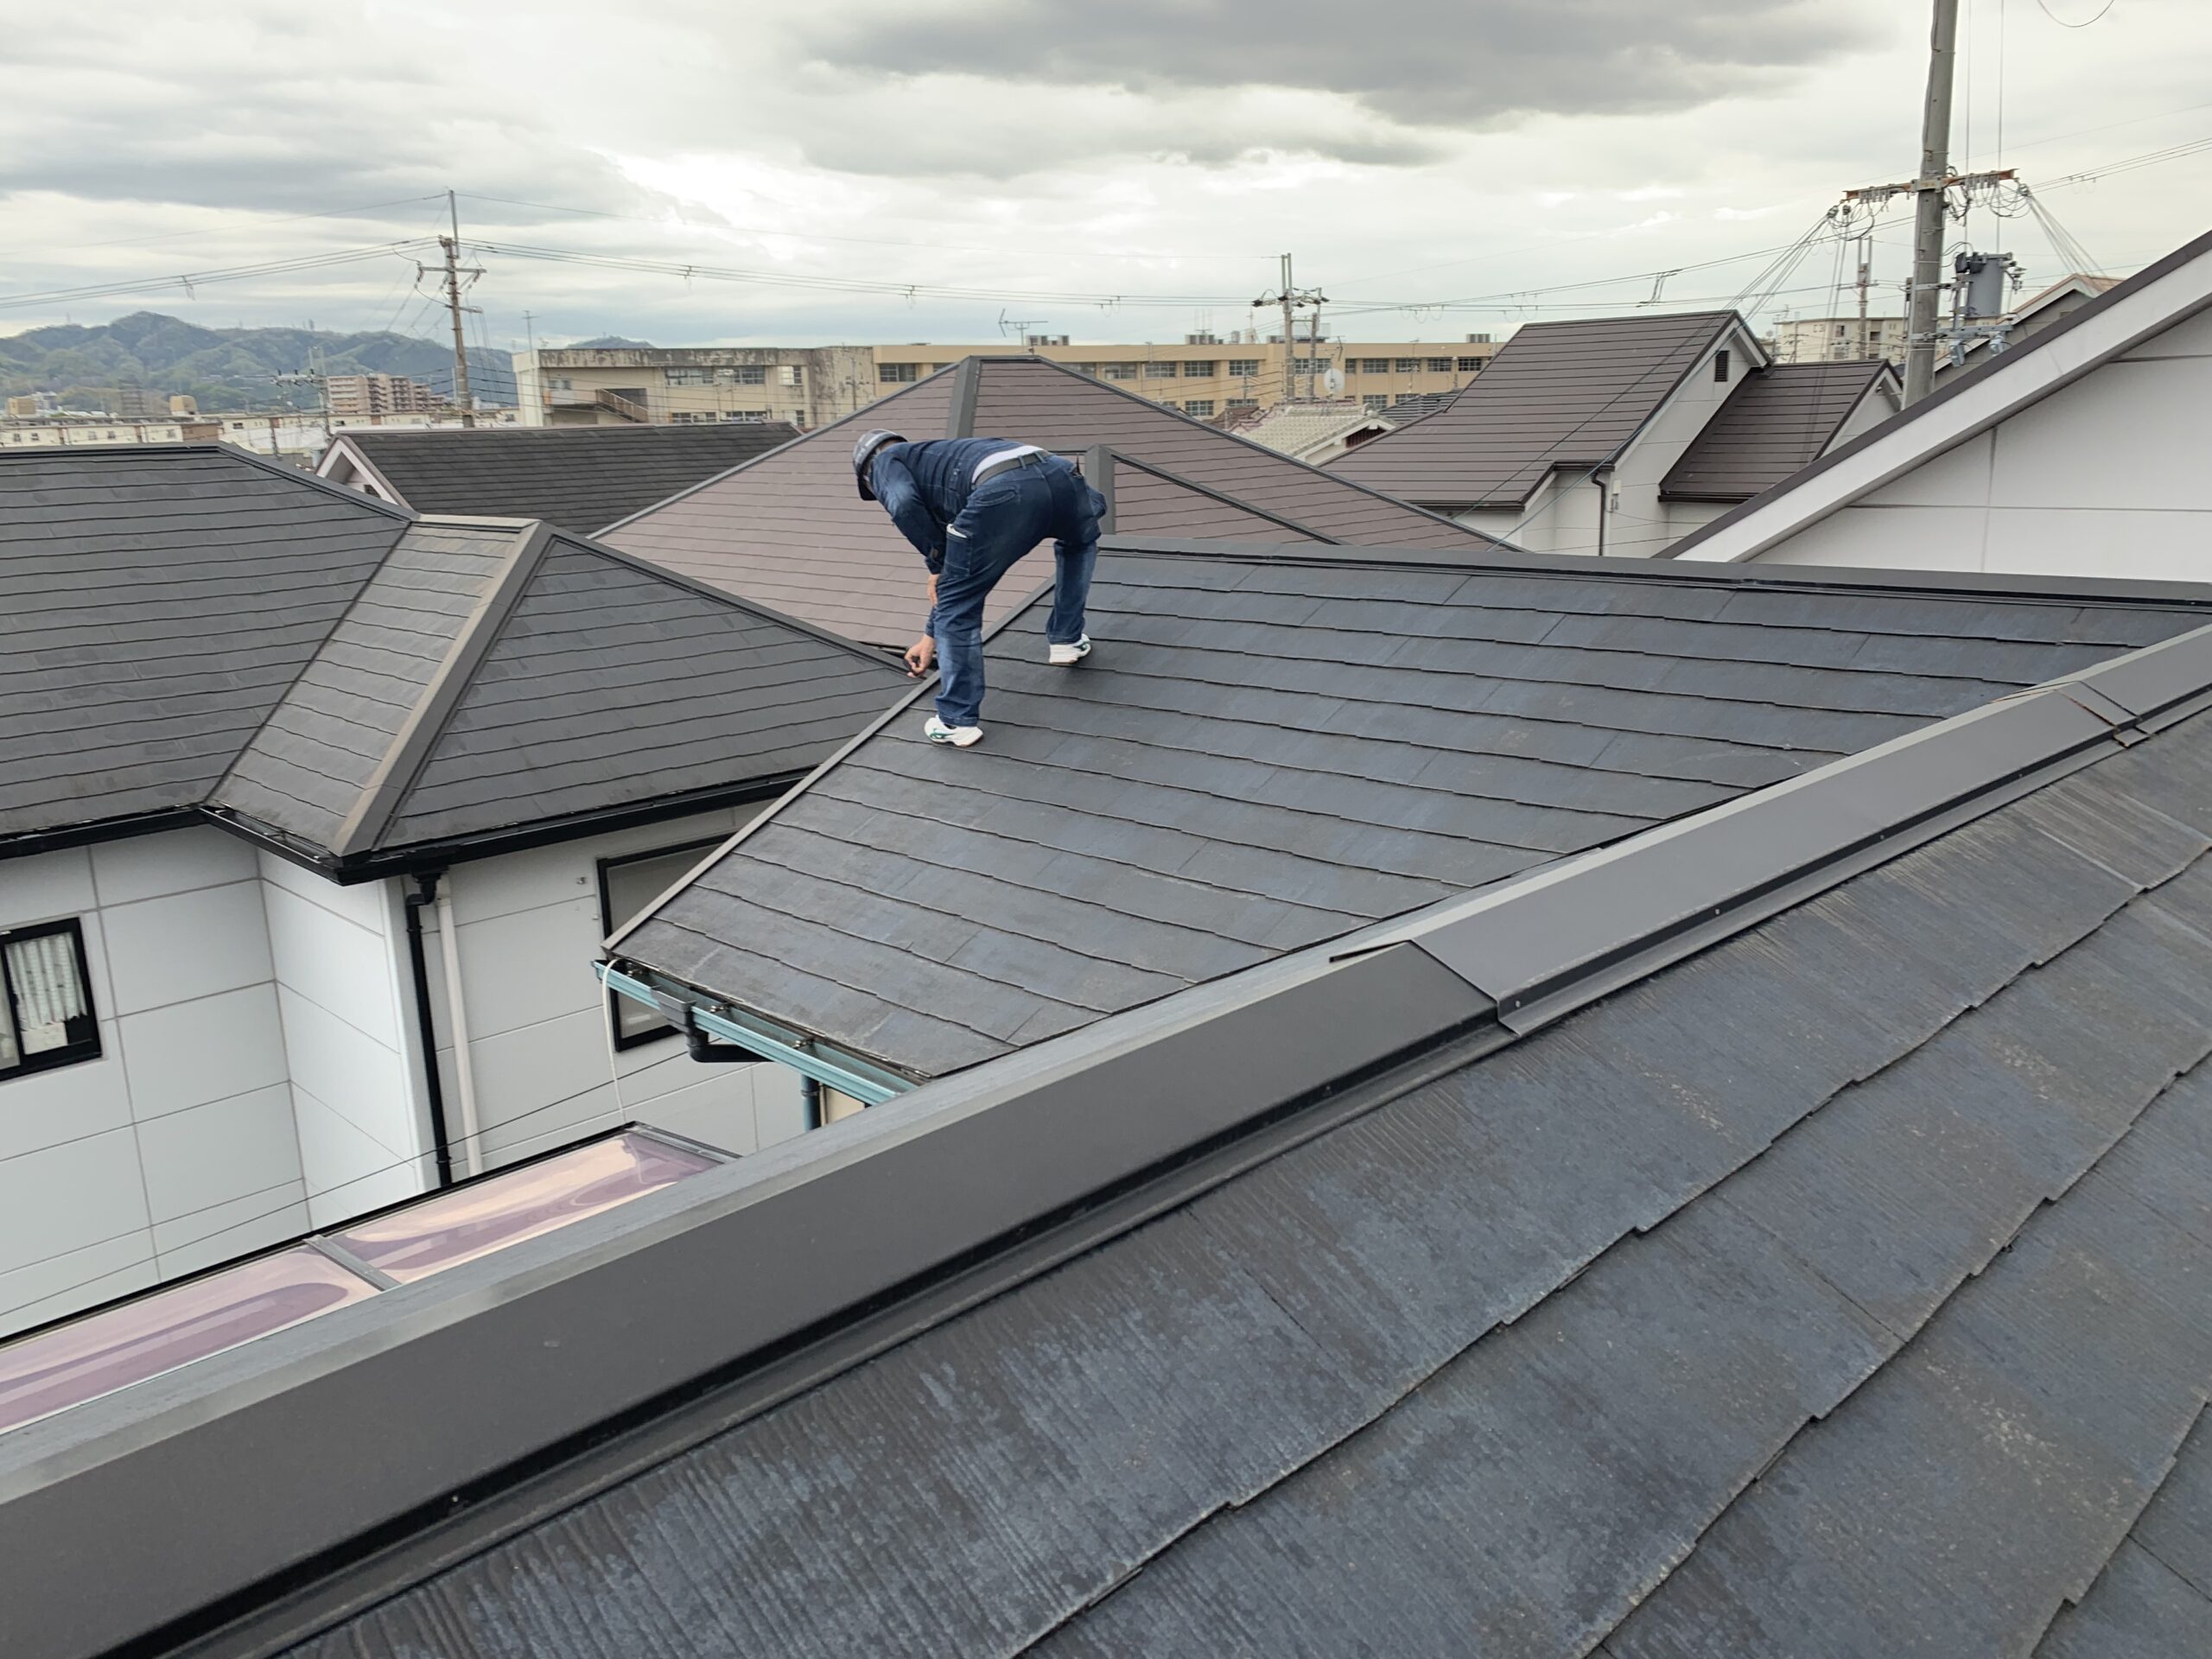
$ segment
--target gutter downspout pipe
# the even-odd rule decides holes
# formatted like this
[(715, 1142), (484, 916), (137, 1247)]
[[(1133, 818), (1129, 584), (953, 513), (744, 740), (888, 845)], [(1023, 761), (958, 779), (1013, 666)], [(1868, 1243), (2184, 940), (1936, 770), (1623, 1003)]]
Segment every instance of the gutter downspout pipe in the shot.
[(460, 1103), (461, 1161), (464, 1173), (473, 1177), (483, 1170), (480, 1127), (474, 1082), (471, 1047), (461, 973), (457, 931), (451, 899), (450, 880), (442, 874), (437, 879), (435, 905), (438, 918)]
[(421, 919), (423, 909), (435, 903), (441, 873), (429, 871), (417, 875), (418, 891), (404, 894), (405, 935), (414, 991), (415, 1010), (424, 1059), (423, 1067), (437, 1185), (442, 1188), (454, 1184), (454, 1172), (441, 1074), (436, 1058), (438, 1046)]

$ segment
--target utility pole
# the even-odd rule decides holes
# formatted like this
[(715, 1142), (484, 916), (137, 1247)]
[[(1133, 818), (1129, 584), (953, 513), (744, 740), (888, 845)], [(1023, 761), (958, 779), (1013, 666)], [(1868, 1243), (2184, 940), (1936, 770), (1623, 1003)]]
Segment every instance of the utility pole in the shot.
[(1868, 358), (1868, 311), (1872, 254), (1872, 238), (1869, 231), (1859, 237), (1856, 276), (1858, 322), (1855, 359), (1863, 361)]
[(1314, 323), (1310, 332), (1306, 377), (1306, 398), (1312, 399), (1315, 370), (1311, 351), (1318, 348), (1313, 338), (1318, 335), (1318, 308), (1325, 302), (1325, 296), (1317, 289), (1305, 290), (1294, 287), (1292, 255), (1286, 253), (1281, 257), (1281, 283), (1279, 294), (1262, 296), (1252, 303), (1256, 308), (1280, 304), (1282, 312), (1285, 378), (1284, 386), (1285, 401), (1297, 401), (1295, 379), (1296, 348), (1295, 319), (1298, 309), (1312, 308)]
[(1938, 292), (1949, 180), (1948, 153), (1955, 51), (1958, 0), (1934, 0), (1929, 62), (1919, 168), (1913, 184), (1916, 195), (1914, 256), (1908, 313), (1907, 356), (1902, 402), (1908, 407), (1926, 396), (1931, 388), (1936, 363)]
[[(449, 188), (448, 194), (452, 235), (438, 238), (443, 251), (445, 284), (452, 330), (454, 372), (455, 398), (465, 429), (474, 425), (462, 319), (461, 276), (463, 273), (458, 264), (457, 203), (454, 193)], [(468, 274), (482, 276), (480, 269)]]

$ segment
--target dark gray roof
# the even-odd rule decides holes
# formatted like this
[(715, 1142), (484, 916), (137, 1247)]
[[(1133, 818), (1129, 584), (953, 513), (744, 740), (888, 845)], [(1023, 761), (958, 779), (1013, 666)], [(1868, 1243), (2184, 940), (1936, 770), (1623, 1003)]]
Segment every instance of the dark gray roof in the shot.
[[(1255, 511), (1273, 523), (1265, 540), (1298, 535), (1334, 543), (1486, 550), (1491, 539), (1064, 366), (1033, 359), (969, 359), (774, 453), (608, 530), (609, 543), (868, 644), (903, 646), (918, 634), (927, 610), (925, 567), (879, 506), (859, 499), (851, 484), (850, 445), (858, 429), (884, 427), (913, 438), (1001, 434), (1077, 456), (1103, 445), (1151, 471), (1127, 493), (1115, 492), (1117, 531), (1167, 537), (1253, 537)], [(1032, 563), (1000, 586), (986, 620), (1006, 615), (1039, 566)]]
[(0, 460), (0, 578), (25, 597), (0, 617), (19, 637), (5, 708), (23, 766), (0, 782), (0, 832), (52, 832), (159, 810), (202, 810), (340, 864), (429, 842), (476, 836), (788, 779), (817, 763), (893, 699), (904, 677), (880, 656), (589, 542), (530, 521), (426, 519), (233, 451), (183, 448)]
[(408, 515), (231, 449), (176, 446), (0, 454), (0, 837), (190, 808), (200, 802), (264, 721), (408, 525)]
[(1612, 456), (1640, 430), (1704, 354), (1743, 322), (1732, 310), (1530, 324), (1519, 330), (1477, 378), (1441, 410), (1332, 459), (1326, 470), (1434, 509), (1519, 505), (1556, 467), (1595, 465)]
[(1022, 611), (991, 643), (984, 743), (955, 753), (922, 741), (918, 712), (870, 735), (617, 943), (621, 957), (910, 1077), (943, 1075), (1289, 951), (1703, 809), (2196, 624), (2191, 611), (1800, 582), (1501, 557), (1484, 569), (1285, 546), (1271, 554), (1118, 547), (1101, 557), (1090, 616), (1097, 651), (1078, 671), (1043, 667), (1042, 601)]
[(1881, 381), (1894, 380), (1894, 372), (1883, 359), (1867, 361), (1777, 365), (1746, 376), (1667, 474), (1660, 489), (1663, 498), (1740, 501), (1770, 487), (1815, 460), (1828, 448), (1845, 422)]
[(1401, 425), (1434, 413), (1448, 405), (1459, 396), (1463, 387), (1443, 391), (1405, 394), (1388, 404), (1382, 412), (1385, 417)]
[(2212, 1351), (2212, 720), (2201, 714), (1982, 815), (1517, 1041), (1509, 1031), (1312, 1118), (1053, 1267), (946, 1303), (889, 1350), (808, 1375), (659, 1456), (621, 1447), (604, 1480), (463, 1552), (435, 1539), (396, 1595), (336, 1590), (339, 1622), (296, 1653), (595, 1659), (622, 1654), (1507, 1653), (1535, 1656), (2121, 1655), (2201, 1651), (2212, 1580), (2212, 1470), (2204, 1419)]
[(798, 429), (786, 423), (724, 423), (709, 424), (431, 429), (353, 428), (340, 433), (336, 443), (365, 459), (402, 502), (420, 513), (537, 518), (587, 536), (798, 437)]

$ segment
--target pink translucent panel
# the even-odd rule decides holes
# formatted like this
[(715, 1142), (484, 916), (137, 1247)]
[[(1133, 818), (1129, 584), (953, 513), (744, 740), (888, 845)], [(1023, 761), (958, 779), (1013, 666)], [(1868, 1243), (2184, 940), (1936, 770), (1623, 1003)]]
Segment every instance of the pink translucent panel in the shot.
[(317, 1251), (300, 1246), (143, 1297), (0, 1349), (0, 1432), (275, 1332), (375, 1294), (375, 1287)]
[(399, 1282), (410, 1282), (600, 1213), (715, 1166), (708, 1158), (638, 1135), (625, 1134), (430, 1198), (331, 1236), (336, 1243)]

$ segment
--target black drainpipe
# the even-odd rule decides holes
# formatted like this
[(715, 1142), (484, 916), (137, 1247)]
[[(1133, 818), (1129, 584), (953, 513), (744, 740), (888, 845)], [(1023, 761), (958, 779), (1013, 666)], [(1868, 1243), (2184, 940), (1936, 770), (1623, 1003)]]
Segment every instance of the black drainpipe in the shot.
[(440, 1073), (436, 1058), (438, 1047), (421, 922), (421, 911), (434, 903), (442, 871), (417, 874), (418, 892), (405, 895), (405, 931), (415, 992), (416, 1008), (424, 1058), (426, 1084), (438, 1186), (442, 1188), (454, 1184), (453, 1161)]
[(801, 1095), (804, 1127), (809, 1130), (819, 1128), (823, 1122), (821, 1092), (822, 1085), (817, 1078), (801, 1074)]

